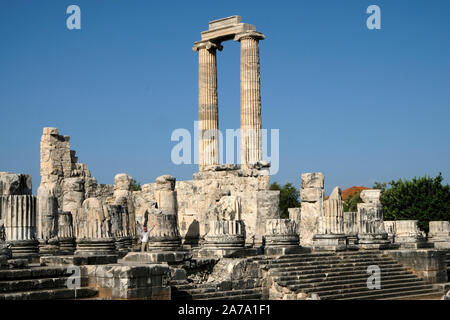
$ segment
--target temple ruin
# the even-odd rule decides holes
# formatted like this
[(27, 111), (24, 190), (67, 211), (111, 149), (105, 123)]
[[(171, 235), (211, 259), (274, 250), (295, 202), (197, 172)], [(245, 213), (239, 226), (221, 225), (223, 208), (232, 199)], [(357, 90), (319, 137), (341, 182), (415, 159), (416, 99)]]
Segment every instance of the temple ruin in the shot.
[[(432, 221), (428, 235), (419, 230), (417, 220), (384, 221), (380, 190), (363, 190), (356, 212), (344, 212), (341, 188), (335, 187), (329, 197), (325, 197), (324, 186), (325, 177), (321, 172), (299, 173), (301, 208), (289, 208), (289, 218), (280, 218), (280, 191), (270, 190), (269, 163), (262, 160), (260, 71), (259, 42), (266, 37), (251, 24), (243, 23), (241, 17), (234, 16), (209, 22), (209, 29), (201, 33), (201, 40), (194, 43), (193, 50), (199, 53), (199, 167), (192, 180), (180, 181), (168, 173), (162, 173), (152, 182), (144, 184), (140, 190), (133, 190), (131, 176), (125, 173), (116, 173), (113, 184), (99, 184), (85, 164), (79, 163), (75, 151), (70, 149), (70, 137), (51, 127), (44, 127), (40, 142), (40, 168), (41, 180), (36, 196), (32, 195), (31, 175), (0, 172), (0, 280), (8, 282), (7, 288), (0, 292), (0, 299), (65, 299), (84, 298), (129, 299), (373, 299), (443, 295), (443, 284), (447, 283), (450, 252), (450, 225), (448, 221)], [(222, 50), (222, 43), (229, 40), (240, 42), (241, 122), (241, 164), (219, 164), (218, 120), (217, 53)], [(377, 291), (366, 287), (367, 268), (372, 265), (380, 266), (384, 285)], [(71, 268), (79, 268), (81, 275), (80, 286), (75, 288), (65, 285)], [(142, 252), (140, 240), (143, 227), (150, 228), (148, 251)], [(27, 270), (22, 275), (12, 278), (15, 269)]]

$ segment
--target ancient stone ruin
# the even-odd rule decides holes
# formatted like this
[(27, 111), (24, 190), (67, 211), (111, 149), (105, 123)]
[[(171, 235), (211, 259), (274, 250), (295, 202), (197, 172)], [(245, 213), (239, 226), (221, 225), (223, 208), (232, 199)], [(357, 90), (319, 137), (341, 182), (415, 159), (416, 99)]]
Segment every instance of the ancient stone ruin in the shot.
[[(344, 212), (341, 188), (336, 187), (327, 198), (324, 189), (325, 175), (319, 172), (302, 173), (300, 177), (301, 208), (289, 208), (289, 218), (280, 218), (280, 193), (270, 189), (269, 163), (262, 160), (259, 40), (266, 38), (252, 25), (243, 23), (241, 17), (234, 16), (209, 22), (209, 29), (201, 33), (201, 40), (193, 44), (199, 58), (199, 169), (190, 180), (181, 181), (166, 173), (134, 191), (131, 176), (125, 173), (116, 173), (113, 184), (99, 184), (85, 164), (79, 163), (75, 151), (70, 149), (70, 136), (60, 135), (58, 128), (44, 127), (40, 143), (40, 166), (41, 180), (36, 196), (32, 195), (31, 176), (0, 171), (0, 280), (8, 284), (0, 294), (0, 299), (69, 299), (78, 298), (133, 299), (372, 299), (442, 295), (442, 288), (436, 285), (447, 282), (447, 262), (450, 249), (450, 227), (448, 221), (432, 221), (428, 236), (419, 230), (417, 221), (384, 221), (380, 190), (363, 190), (356, 212)], [(219, 164), (218, 128), (217, 55), (223, 41), (239, 41), (241, 49), (241, 164)], [(366, 286), (367, 268), (370, 264), (380, 266), (384, 282), (380, 290), (371, 290)], [(65, 280), (73, 268), (80, 271), (81, 282), (79, 288), (68, 287)], [(144, 227), (149, 228), (148, 251), (142, 251), (141, 237)], [(13, 272), (19, 268), (26, 270), (21, 276)]]

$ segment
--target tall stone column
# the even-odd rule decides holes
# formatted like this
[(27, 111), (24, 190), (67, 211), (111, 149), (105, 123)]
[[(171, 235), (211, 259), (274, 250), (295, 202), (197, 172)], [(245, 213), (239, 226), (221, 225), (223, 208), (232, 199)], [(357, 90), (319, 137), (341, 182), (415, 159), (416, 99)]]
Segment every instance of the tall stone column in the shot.
[(260, 74), (259, 41), (266, 37), (261, 33), (254, 31), (241, 33), (236, 35), (234, 41), (240, 41), (241, 45), (241, 64), (240, 68), (241, 88), (241, 164), (242, 168), (246, 168), (250, 164), (256, 163), (262, 159), (262, 148), (261, 131), (262, 127), (261, 116)]
[(217, 49), (222, 50), (222, 46), (209, 41), (201, 41), (194, 44), (193, 50), (199, 52), (199, 141), (199, 171), (202, 171), (207, 166), (219, 164), (219, 147), (218, 124), (218, 104), (217, 81), (217, 70), (216, 53)]

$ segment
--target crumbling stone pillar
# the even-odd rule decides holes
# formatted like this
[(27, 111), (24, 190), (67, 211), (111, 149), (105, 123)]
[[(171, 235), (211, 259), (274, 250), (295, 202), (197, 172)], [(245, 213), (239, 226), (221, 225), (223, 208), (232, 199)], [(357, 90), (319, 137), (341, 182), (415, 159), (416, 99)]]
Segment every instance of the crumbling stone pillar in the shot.
[(116, 175), (114, 179), (114, 204), (122, 206), (122, 215), (121, 219), (123, 239), (121, 240), (126, 248), (130, 250), (132, 247), (132, 243), (136, 244), (138, 236), (137, 234), (136, 225), (135, 210), (133, 202), (132, 193), (132, 177), (124, 173)]
[(344, 232), (347, 237), (347, 240), (348, 246), (352, 246), (356, 245), (358, 241), (358, 236), (357, 238), (358, 233), (357, 212), (344, 212)]
[(195, 43), (193, 50), (199, 52), (199, 171), (203, 171), (205, 167), (219, 164), (218, 109), (217, 76), (217, 70), (216, 53), (217, 49), (222, 50), (222, 45), (208, 41), (201, 41)]
[(241, 65), (240, 69), (241, 85), (241, 168), (246, 168), (248, 164), (254, 164), (262, 159), (262, 146), (261, 131), (262, 127), (261, 116), (260, 74), (259, 44), (259, 40), (263, 40), (265, 37), (262, 33), (255, 31), (246, 31), (235, 36), (234, 40), (241, 42)]
[(388, 236), (388, 240), (392, 243), (396, 242), (395, 241), (395, 221), (384, 221), (384, 226), (386, 233), (387, 231)]
[(383, 209), (380, 200), (381, 190), (370, 189), (368, 190), (363, 190), (360, 195), (363, 202), (357, 205), (358, 213), (358, 223), (359, 227), (358, 242), (362, 249), (386, 249), (390, 247), (390, 242), (388, 239), (388, 234), (385, 232), (383, 218)]
[(300, 191), (301, 205), (300, 243), (301, 246), (311, 247), (313, 244), (313, 236), (316, 234), (323, 233), (324, 225), (323, 218), (324, 220), (324, 208), (323, 204), (324, 198), (324, 175), (321, 173), (305, 173), (301, 175), (301, 187)]
[(429, 226), (428, 240), (433, 243), (436, 249), (450, 249), (450, 221), (430, 221)]
[(37, 228), (37, 238), (39, 242), (39, 252), (43, 255), (55, 254), (58, 249), (58, 243), (56, 238), (58, 230), (57, 226), (58, 220), (58, 198), (54, 194), (54, 190), (48, 186), (41, 184), (38, 189), (37, 206), (38, 217)]
[(124, 214), (124, 208), (120, 205), (107, 205), (103, 208), (105, 208), (110, 218), (111, 224), (111, 233), (115, 241), (116, 250), (118, 251), (119, 257), (123, 257), (131, 248), (131, 237), (124, 237), (124, 229), (122, 224), (122, 220), (124, 216), (128, 217), (128, 213)]
[(96, 198), (89, 198), (83, 201), (82, 208), (77, 213), (75, 217), (75, 232), (77, 240), (77, 249), (75, 253), (77, 255), (83, 255), (87, 254), (96, 255), (116, 255), (115, 242), (111, 232), (111, 222), (110, 217), (100, 201)]
[(344, 232), (343, 215), (343, 210), (342, 193), (340, 188), (336, 186), (328, 199), (324, 201), (324, 214), (319, 225), (320, 226), (319, 233), (314, 235), (313, 239), (313, 243), (315, 250), (324, 250), (341, 251), (347, 249), (347, 238)]
[(154, 229), (150, 232), (149, 243), (150, 250), (155, 251), (169, 251), (181, 249), (181, 237), (179, 233), (178, 226), (177, 209), (176, 200), (175, 183), (176, 181), (174, 177), (169, 175), (164, 175), (157, 178), (156, 181), (155, 197), (157, 204), (157, 208), (153, 208), (148, 211), (147, 226), (148, 227), (154, 226)]

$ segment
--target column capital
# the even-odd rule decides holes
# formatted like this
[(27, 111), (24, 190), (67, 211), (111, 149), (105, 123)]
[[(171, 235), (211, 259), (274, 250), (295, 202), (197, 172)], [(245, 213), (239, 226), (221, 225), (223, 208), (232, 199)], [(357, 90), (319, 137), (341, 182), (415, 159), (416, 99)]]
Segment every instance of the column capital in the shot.
[(245, 32), (239, 33), (235, 35), (234, 40), (235, 41), (241, 41), (241, 40), (246, 38), (250, 38), (258, 40), (262, 40), (265, 39), (265, 35), (260, 32), (256, 31), (247, 31)]
[(193, 47), (192, 50), (195, 51), (199, 51), (197, 50), (202, 49), (206, 48), (208, 50), (214, 50), (219, 49), (217, 50), (222, 51), (223, 47), (220, 43), (215, 43), (211, 41), (207, 40), (203, 41), (199, 41), (195, 42)]

